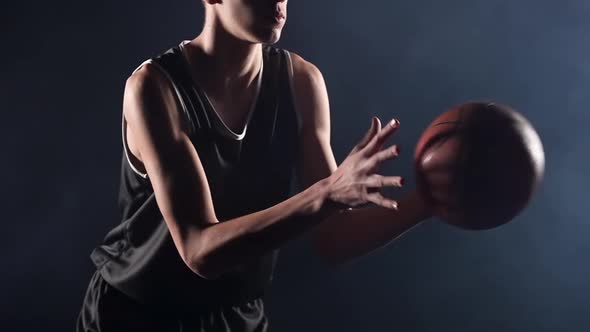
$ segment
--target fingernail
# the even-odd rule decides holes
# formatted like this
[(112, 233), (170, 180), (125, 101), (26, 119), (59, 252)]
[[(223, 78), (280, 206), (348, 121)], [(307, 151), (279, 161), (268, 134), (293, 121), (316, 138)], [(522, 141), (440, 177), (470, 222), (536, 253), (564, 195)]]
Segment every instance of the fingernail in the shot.
[(399, 125), (399, 121), (396, 119), (392, 119), (389, 123), (390, 126), (395, 127)]
[(405, 182), (405, 180), (402, 176), (400, 179), (400, 185), (403, 186)]
[(392, 205), (393, 208), (397, 210), (398, 208), (398, 203), (397, 202), (393, 202)]

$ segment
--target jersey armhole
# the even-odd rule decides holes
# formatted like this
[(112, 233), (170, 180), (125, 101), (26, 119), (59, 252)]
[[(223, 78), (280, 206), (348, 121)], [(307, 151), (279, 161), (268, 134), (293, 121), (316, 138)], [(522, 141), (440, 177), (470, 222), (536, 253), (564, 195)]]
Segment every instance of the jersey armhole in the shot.
[(128, 164), (133, 171), (139, 176), (144, 179), (145, 179), (149, 178), (147, 173), (143, 173), (137, 169), (135, 165), (132, 162), (130, 158), (130, 153), (128, 147), (126, 133), (127, 132), (126, 127), (126, 121), (125, 116), (123, 111), (122, 114), (122, 140), (124, 153)]
[[(132, 73), (133, 74), (143, 67), (144, 65), (149, 63), (159, 70), (163, 74), (173, 87), (176, 97), (177, 101), (180, 105), (184, 114), (188, 114), (188, 110), (183, 98), (177, 85), (172, 78), (168, 72), (159, 64), (151, 59), (148, 59), (138, 66)], [(126, 134), (126, 121), (125, 116), (123, 111), (122, 114), (122, 138), (123, 148), (125, 155), (127, 161), (132, 170), (139, 176), (144, 179), (148, 179), (148, 174), (142, 172), (132, 163), (128, 146)]]
[(301, 125), (302, 121), (301, 116), (296, 107), (295, 92), (294, 88), (293, 75), (294, 77), (293, 70), (292, 59), (289, 51), (285, 50), (284, 51), (286, 56), (287, 62), (288, 79), (289, 83), (289, 89), (291, 97), (292, 104), (295, 111), (296, 116), (297, 120), (297, 132), (300, 133), (301, 131)]

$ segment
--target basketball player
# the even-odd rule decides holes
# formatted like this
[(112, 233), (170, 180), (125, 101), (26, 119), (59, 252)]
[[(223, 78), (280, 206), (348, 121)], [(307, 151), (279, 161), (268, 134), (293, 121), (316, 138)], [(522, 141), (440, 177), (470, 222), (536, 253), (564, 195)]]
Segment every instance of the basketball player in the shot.
[[(369, 131), (341, 164), (337, 165), (330, 146), (330, 116), (326, 88), (320, 70), (296, 54), (270, 46), (278, 41), (287, 16), (287, 0), (205, 0), (205, 23), (202, 32), (194, 40), (185, 41), (139, 66), (126, 82), (122, 121), (123, 148), (119, 202), (122, 213), (122, 223), (108, 233), (103, 243), (90, 255), (97, 269), (90, 281), (77, 323), (77, 331), (266, 331), (268, 324), (264, 309), (263, 295), (271, 280), (278, 247), (306, 231), (313, 232), (314, 249), (329, 262), (338, 263), (365, 254), (384, 245), (429, 216), (429, 208), (418, 194), (411, 194), (400, 203), (380, 195), (380, 188), (402, 186), (402, 177), (376, 174), (378, 165), (399, 155), (396, 146), (382, 147), (400, 124), (395, 119), (382, 126), (378, 118), (373, 118)], [(294, 172), (300, 189), (296, 195), (289, 195)]]

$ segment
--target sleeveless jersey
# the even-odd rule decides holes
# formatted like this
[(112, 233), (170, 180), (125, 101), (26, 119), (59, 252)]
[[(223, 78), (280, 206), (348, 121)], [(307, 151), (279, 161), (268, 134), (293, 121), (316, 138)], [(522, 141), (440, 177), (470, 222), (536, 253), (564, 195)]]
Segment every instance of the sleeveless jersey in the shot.
[[(248, 116), (248, 121), (242, 133), (232, 132), (215, 111), (205, 93), (193, 79), (183, 49), (185, 42), (147, 61), (153, 64), (166, 75), (174, 88), (179, 110), (186, 121), (190, 138), (202, 162), (210, 188), (217, 217), (220, 222), (268, 208), (290, 197), (293, 189), (292, 183), (300, 121), (293, 106), (291, 58), (288, 52), (271, 46), (263, 46), (263, 62), (258, 79), (258, 93)], [(102, 276), (108, 283), (140, 303), (163, 310), (190, 313), (210, 310), (262, 297), (271, 280), (278, 250), (244, 264), (214, 280), (203, 279), (189, 269), (179, 255), (157, 204), (149, 176), (139, 171), (131, 161), (125, 134), (125, 117), (122, 118), (123, 151), (120, 177), (119, 206), (122, 217), (121, 223), (107, 234), (102, 244), (93, 250), (91, 258)]]

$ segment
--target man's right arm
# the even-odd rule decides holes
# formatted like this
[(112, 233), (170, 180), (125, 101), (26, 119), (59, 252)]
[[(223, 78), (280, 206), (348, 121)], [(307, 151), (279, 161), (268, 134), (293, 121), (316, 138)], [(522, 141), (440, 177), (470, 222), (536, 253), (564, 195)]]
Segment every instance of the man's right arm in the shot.
[(327, 204), (329, 181), (319, 181), (300, 193), (270, 208), (220, 223), (216, 217), (207, 178), (198, 154), (186, 133), (183, 120), (178, 111), (177, 101), (169, 82), (156, 67), (146, 64), (128, 79), (125, 90), (123, 110), (134, 142), (152, 185), (157, 203), (167, 225), (180, 256), (189, 268), (202, 277), (211, 279), (252, 258), (258, 257), (277, 247), (321, 221), (337, 210), (333, 205)]

